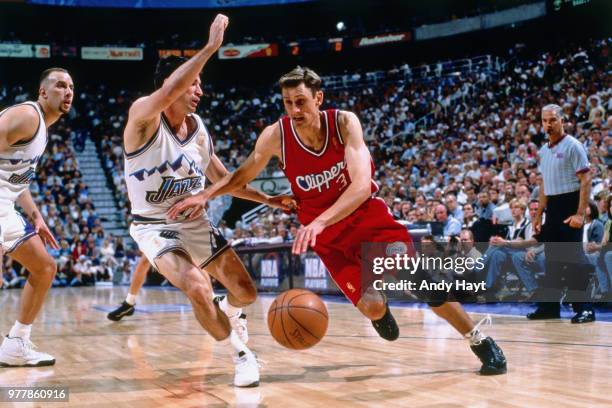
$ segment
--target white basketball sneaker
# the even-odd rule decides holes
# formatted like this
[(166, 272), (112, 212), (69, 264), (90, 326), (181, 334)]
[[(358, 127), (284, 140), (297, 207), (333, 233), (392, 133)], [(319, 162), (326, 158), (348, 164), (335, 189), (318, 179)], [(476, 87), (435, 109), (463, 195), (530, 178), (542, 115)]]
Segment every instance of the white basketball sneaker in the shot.
[(249, 339), (247, 324), (246, 314), (242, 313), (242, 310), (232, 316), (230, 316), (222, 306), (222, 301), (225, 296), (216, 296), (213, 301), (218, 304), (220, 309), (227, 315), (231, 326), (234, 331), (238, 336), (242, 342), (246, 345)]
[(234, 385), (237, 387), (257, 387), (259, 384), (260, 375), (259, 374), (259, 365), (254, 354), (249, 350), (245, 351), (240, 351), (236, 357), (234, 357), (235, 369)]
[(12, 337), (6, 336), (3, 341), (0, 347), (0, 367), (28, 367), (49, 366), (55, 364), (55, 358), (48, 354), (36, 351), (36, 346), (28, 339), (24, 339), (17, 337)]

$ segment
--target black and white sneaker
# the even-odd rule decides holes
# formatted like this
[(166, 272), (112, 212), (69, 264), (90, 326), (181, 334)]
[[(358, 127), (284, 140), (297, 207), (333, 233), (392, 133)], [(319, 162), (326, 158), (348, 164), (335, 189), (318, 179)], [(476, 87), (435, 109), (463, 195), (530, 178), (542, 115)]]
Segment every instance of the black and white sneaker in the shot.
[(47, 353), (36, 351), (36, 346), (28, 339), (24, 339), (17, 337), (12, 337), (6, 336), (3, 341), (0, 347), (0, 367), (31, 367), (50, 366), (55, 364), (55, 358)]
[(480, 344), (469, 346), (482, 363), (479, 373), (482, 375), (497, 375), (507, 373), (507, 366), (506, 359), (501, 349), (491, 337), (487, 337), (479, 343)]
[(130, 316), (134, 314), (135, 310), (135, 305), (131, 305), (124, 300), (121, 305), (116, 309), (107, 314), (107, 319), (114, 321), (119, 321), (125, 316)]
[(386, 306), (386, 311), (383, 317), (377, 321), (372, 320), (372, 324), (375, 329), (382, 338), (389, 341), (395, 341), (399, 336), (399, 328), (396, 321), (391, 312), (387, 303)]

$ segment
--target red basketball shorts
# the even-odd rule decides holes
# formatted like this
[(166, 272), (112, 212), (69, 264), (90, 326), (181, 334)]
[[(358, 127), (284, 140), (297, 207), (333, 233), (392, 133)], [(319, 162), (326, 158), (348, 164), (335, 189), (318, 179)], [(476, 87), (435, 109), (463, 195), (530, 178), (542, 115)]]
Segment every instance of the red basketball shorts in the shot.
[(394, 220), (385, 202), (379, 198), (372, 198), (363, 203), (355, 212), (339, 222), (325, 229), (317, 238), (314, 250), (323, 262), (337, 286), (355, 306), (361, 298), (362, 294), (375, 278), (374, 273), (362, 273), (362, 243), (390, 243), (401, 242), (405, 243), (408, 255), (414, 255), (414, 246), (406, 227)]

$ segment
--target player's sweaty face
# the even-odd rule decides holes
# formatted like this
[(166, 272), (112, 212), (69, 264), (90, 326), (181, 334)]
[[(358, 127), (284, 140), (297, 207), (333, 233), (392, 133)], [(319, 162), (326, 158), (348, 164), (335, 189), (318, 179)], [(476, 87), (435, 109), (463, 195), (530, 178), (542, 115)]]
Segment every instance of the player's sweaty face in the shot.
[(295, 125), (299, 127), (311, 124), (318, 118), (320, 105), (322, 100), (322, 92), (318, 91), (313, 95), (312, 90), (308, 88), (302, 83), (296, 87), (290, 88), (283, 88), (282, 91), (283, 101), (286, 113), (291, 118)]
[(72, 104), (74, 93), (74, 87), (72, 79), (68, 73), (56, 71), (58, 72), (52, 72), (43, 84), (44, 90), (50, 106), (65, 114), (69, 112)]
[(196, 79), (180, 99), (180, 103), (184, 106), (187, 112), (191, 113), (195, 112), (201, 98), (203, 94), (201, 87), (201, 81), (198, 77)]

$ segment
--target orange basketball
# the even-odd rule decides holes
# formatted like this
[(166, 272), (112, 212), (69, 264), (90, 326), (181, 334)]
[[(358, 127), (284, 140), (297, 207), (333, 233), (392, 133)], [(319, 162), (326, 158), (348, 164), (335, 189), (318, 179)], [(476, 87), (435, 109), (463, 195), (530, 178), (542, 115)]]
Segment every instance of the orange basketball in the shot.
[(277, 296), (268, 311), (268, 326), (271, 334), (276, 341), (287, 348), (298, 350), (309, 348), (318, 343), (325, 335), (328, 325), (328, 313), (325, 305), (319, 296), (307, 290), (301, 289), (291, 289)]

